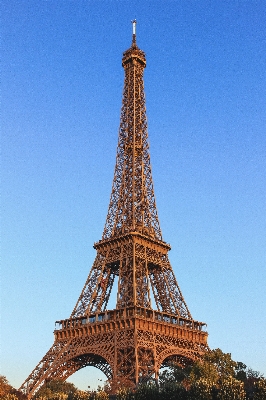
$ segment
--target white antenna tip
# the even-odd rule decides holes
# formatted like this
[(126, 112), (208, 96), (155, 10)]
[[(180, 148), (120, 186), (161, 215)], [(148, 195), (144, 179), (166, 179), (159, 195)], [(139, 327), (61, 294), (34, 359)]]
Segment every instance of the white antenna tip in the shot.
[(136, 35), (136, 26), (137, 22), (135, 18), (133, 21), (131, 21), (133, 25), (133, 35)]

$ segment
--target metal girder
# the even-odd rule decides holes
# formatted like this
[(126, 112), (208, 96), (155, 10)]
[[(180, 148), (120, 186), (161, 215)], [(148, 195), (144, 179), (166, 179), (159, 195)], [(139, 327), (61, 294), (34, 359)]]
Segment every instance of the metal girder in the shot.
[[(54, 344), (22, 385), (20, 389), (30, 397), (49, 379), (65, 379), (78, 370), (91, 364), (103, 371), (108, 379), (116, 381), (123, 379), (135, 385), (151, 378), (158, 378), (159, 368), (173, 362), (183, 365), (198, 358), (208, 349), (207, 340), (207, 333), (203, 331), (204, 323), (193, 320), (180, 290), (168, 258), (169, 245), (163, 241), (157, 212), (152, 178), (149, 149), (143, 75), (146, 64), (145, 53), (137, 48), (135, 32), (131, 48), (124, 52), (122, 62), (125, 72), (125, 76), (116, 161), (113, 183), (107, 217), (102, 238), (99, 242), (94, 244), (97, 254), (89, 275), (75, 307), (69, 319), (57, 322)], [(116, 309), (108, 311), (108, 302), (116, 276), (118, 281)], [(157, 309), (152, 309), (153, 298)]]
[(165, 365), (179, 357), (192, 361), (200, 357), (207, 349), (207, 333), (202, 330), (204, 324), (189, 319), (179, 318), (174, 315), (159, 312), (143, 307), (127, 307), (129, 308), (117, 309), (98, 313), (88, 316), (80, 317), (59, 321), (55, 332), (55, 339), (54, 344), (23, 384), (20, 389), (31, 398), (47, 380), (56, 379), (66, 379), (75, 372), (87, 366), (94, 366), (100, 369), (106, 375), (107, 379), (114, 379), (123, 378), (136, 384), (152, 377), (157, 379), (160, 367)]

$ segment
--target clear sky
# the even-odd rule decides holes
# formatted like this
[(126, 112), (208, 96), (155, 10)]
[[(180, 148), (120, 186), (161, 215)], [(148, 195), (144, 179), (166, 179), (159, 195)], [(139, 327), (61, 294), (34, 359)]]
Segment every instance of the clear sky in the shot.
[[(95, 258), (93, 243), (101, 238), (109, 201), (114, 169), (124, 74), (121, 64), (122, 52), (131, 45), (131, 20), (137, 18), (137, 43), (146, 54), (145, 86), (151, 158), (156, 199), (164, 241), (171, 243), (170, 261), (193, 318), (208, 323), (209, 345), (232, 353), (232, 358), (266, 374), (266, 128), (266, 8), (263, 0), (178, 0), (174, 1), (50, 0), (2, 0), (2, 103), (1, 107), (2, 155), (1, 173), (2, 179), (1, 371), (14, 387), (19, 387), (53, 343), (54, 321), (69, 318)], [(103, 375), (92, 367), (72, 376), (70, 380), (82, 388), (96, 385)]]

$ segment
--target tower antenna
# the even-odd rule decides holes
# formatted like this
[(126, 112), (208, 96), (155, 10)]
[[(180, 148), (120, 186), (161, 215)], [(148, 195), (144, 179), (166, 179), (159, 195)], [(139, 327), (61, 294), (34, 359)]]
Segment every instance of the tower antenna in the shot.
[(132, 44), (136, 44), (136, 28), (137, 20), (135, 19), (132, 21), (130, 22), (132, 22), (133, 32), (132, 40)]

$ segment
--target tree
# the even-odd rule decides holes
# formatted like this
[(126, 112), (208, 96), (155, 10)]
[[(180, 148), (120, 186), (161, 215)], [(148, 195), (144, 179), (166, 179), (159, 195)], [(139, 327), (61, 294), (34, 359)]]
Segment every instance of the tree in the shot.
[(147, 384), (143, 384), (138, 387), (135, 393), (135, 399), (138, 400), (159, 400), (160, 397), (159, 390), (158, 386), (154, 383), (150, 382)]
[(231, 377), (235, 377), (235, 370), (237, 367), (238, 363), (232, 360), (230, 353), (224, 353), (219, 349), (214, 349), (216, 350), (211, 350), (205, 353), (203, 357), (192, 364), (187, 366), (183, 368), (179, 365), (173, 364), (165, 371), (160, 375), (160, 384), (163, 385), (167, 382), (178, 382), (188, 386), (196, 382), (201, 379), (205, 380), (210, 384), (214, 385), (220, 383), (225, 379)]
[(244, 389), (244, 383), (232, 377), (231, 377), (224, 379), (222, 383), (217, 396), (218, 400), (245, 400), (246, 398), (246, 393)]
[(6, 377), (2, 375), (0, 375), (0, 396), (1, 398), (6, 395), (10, 393), (13, 388), (12, 387), (9, 383)]
[(192, 365), (190, 365), (183, 367), (178, 364), (174, 362), (172, 362), (159, 376), (159, 380), (160, 386), (164, 387), (167, 384), (172, 383), (176, 383), (176, 382), (180, 383), (188, 379), (192, 370)]
[(206, 352), (203, 358), (203, 361), (205, 361), (212, 367), (213, 367), (217, 374), (219, 382), (223, 382), (225, 379), (236, 376), (235, 375), (235, 370), (237, 367), (238, 363), (232, 360), (231, 355), (230, 353), (224, 353), (219, 348), (217, 349)]
[(109, 396), (106, 392), (101, 390), (101, 391), (96, 392), (94, 399), (97, 400), (109, 400)]
[(0, 399), (3, 400), (26, 400), (26, 395), (12, 387), (5, 376), (0, 375)]
[[(163, 399), (168, 400), (172, 399), (174, 385), (183, 386), (187, 392), (188, 399), (202, 399), (239, 400), (253, 398), (257, 400), (263, 399), (266, 384), (262, 374), (249, 368), (243, 362), (235, 362), (232, 358), (230, 353), (224, 353), (219, 349), (214, 349), (205, 353), (202, 358), (196, 361), (193, 365), (189, 365), (183, 368), (179, 365), (173, 363), (171, 366), (160, 375), (160, 385)], [(181, 399), (187, 394), (184, 393), (176, 398)]]
[(74, 384), (60, 380), (53, 380), (46, 382), (37, 392), (34, 397), (39, 400), (43, 400), (47, 399), (52, 400), (72, 400), (77, 389)]
[(116, 400), (129, 400), (133, 398), (133, 394), (131, 389), (127, 387), (122, 387), (118, 389), (116, 393)]
[(3, 400), (18, 400), (18, 397), (14, 394), (8, 393), (2, 396), (0, 396), (0, 399)]
[(246, 380), (247, 376), (247, 367), (244, 363), (240, 362), (237, 362), (237, 365), (235, 369), (235, 375), (236, 379), (237, 379), (243, 382)]
[(242, 363), (238, 363), (238, 365), (236, 369), (236, 373), (235, 375), (236, 379), (237, 379), (244, 383), (244, 390), (245, 388), (247, 398), (253, 398), (256, 388), (256, 384), (259, 382), (264, 380), (263, 376), (260, 372), (252, 370), (251, 368), (247, 368), (247, 366), (246, 365)]
[(200, 380), (205, 380), (210, 385), (216, 385), (218, 382), (220, 378), (219, 372), (216, 365), (204, 357), (202, 360), (200, 360), (196, 361), (192, 367), (188, 378), (188, 383), (193, 384)]
[(200, 379), (192, 383), (192, 384), (189, 390), (188, 397), (189, 400), (212, 400), (212, 384), (208, 381), (203, 378), (200, 378)]
[(255, 381), (254, 390), (254, 395), (253, 399), (256, 400), (266, 400), (266, 379), (262, 378), (259, 378), (261, 379), (256, 382)]
[(135, 384), (131, 381), (123, 377), (118, 377), (116, 378), (107, 380), (105, 383), (104, 387), (104, 391), (109, 394), (117, 394), (119, 390), (125, 389), (131, 391), (133, 391), (135, 387)]
[(78, 390), (76, 390), (73, 395), (73, 400), (89, 400), (90, 398), (90, 393), (86, 391)]
[(164, 384), (161, 389), (160, 394), (160, 399), (163, 400), (177, 400), (175, 399), (182, 400), (187, 400), (188, 393), (184, 386), (180, 383), (174, 382), (169, 381)]

